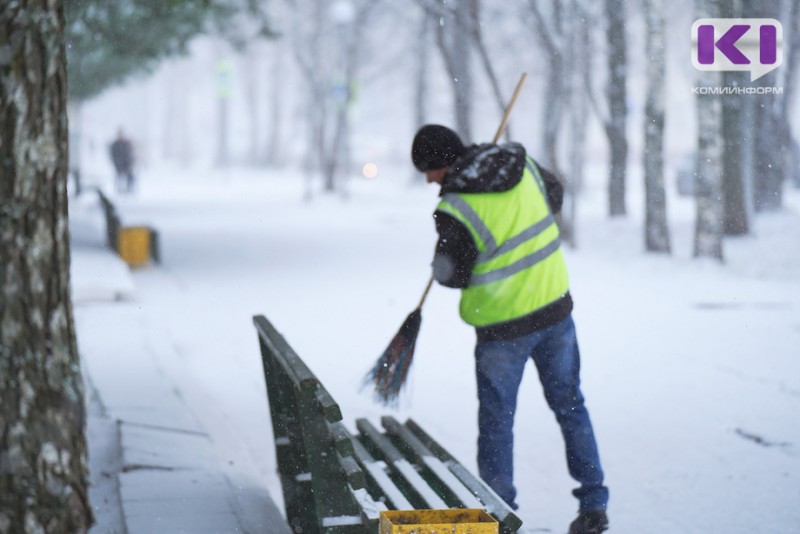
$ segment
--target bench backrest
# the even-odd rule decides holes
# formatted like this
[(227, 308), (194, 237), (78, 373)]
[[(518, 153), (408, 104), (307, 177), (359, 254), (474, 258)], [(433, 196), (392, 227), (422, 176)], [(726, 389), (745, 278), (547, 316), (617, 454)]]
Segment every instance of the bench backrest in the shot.
[(102, 206), (106, 222), (106, 232), (107, 246), (116, 252), (118, 249), (118, 237), (121, 224), (120, 218), (114, 205), (102, 191), (99, 187), (95, 188)]
[(339, 407), (319, 381), (281, 336), (264, 317), (256, 317), (254, 321), (258, 332), (274, 433), (278, 466), (284, 495), (287, 518), (293, 529), (302, 528), (302, 533), (335, 532), (370, 532), (370, 522), (377, 526), (379, 508), (377, 504), (371, 518), (365, 515), (372, 504), (367, 501), (365, 476), (355, 460), (351, 436), (341, 422), (342, 416)]

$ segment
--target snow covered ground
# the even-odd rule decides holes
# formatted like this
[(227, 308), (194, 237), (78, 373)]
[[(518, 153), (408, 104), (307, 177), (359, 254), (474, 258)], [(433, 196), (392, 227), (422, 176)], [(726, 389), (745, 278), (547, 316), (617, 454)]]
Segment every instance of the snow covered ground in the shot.
[[(726, 264), (691, 259), (693, 204), (689, 199), (669, 198), (674, 254), (669, 257), (643, 254), (640, 193), (634, 184), (629, 199), (632, 214), (622, 220), (605, 218), (601, 170), (597, 171), (579, 205), (578, 249), (567, 251), (583, 365), (583, 386), (596, 431), (612, 497), (609, 510), (613, 533), (791, 533), (800, 531), (800, 196), (800, 191), (787, 189), (786, 210), (756, 218), (754, 236), (726, 240)], [(376, 180), (352, 179), (349, 197), (318, 195), (304, 202), (305, 180), (294, 171), (192, 171), (160, 166), (142, 172), (139, 193), (114, 199), (126, 224), (148, 223), (160, 229), (164, 264), (132, 271), (133, 286), (112, 304), (91, 298), (76, 302), (79, 334), (91, 331), (93, 343), (112, 351), (142, 332), (159, 343), (155, 363), (207, 434), (227, 468), (280, 501), (267, 403), (252, 315), (265, 314), (324, 383), (341, 406), (348, 426), (358, 417), (376, 418), (387, 411), (358, 389), (362, 378), (416, 303), (427, 279), (435, 236), (430, 214), (437, 200), (434, 188), (408, 185), (409, 169), (382, 170)], [(457, 318), (458, 293), (436, 286), (427, 301), (410, 382), (396, 417), (413, 417), (474, 472), (477, 404), (472, 359), (474, 332)], [(530, 532), (564, 532), (576, 510), (558, 428), (543, 399), (532, 365), (523, 381), (516, 427), (516, 478), (522, 515)], [(90, 205), (73, 204), (73, 226), (85, 224), (75, 235), (91, 234)], [(78, 253), (83, 273), (92, 273), (92, 259)], [(114, 366), (104, 365), (102, 373), (114, 373)]]

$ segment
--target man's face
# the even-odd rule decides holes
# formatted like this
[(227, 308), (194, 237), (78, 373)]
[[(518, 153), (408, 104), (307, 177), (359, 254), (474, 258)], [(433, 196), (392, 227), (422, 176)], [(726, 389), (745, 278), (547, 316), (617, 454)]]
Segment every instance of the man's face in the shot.
[(436, 183), (442, 185), (444, 181), (444, 177), (448, 170), (447, 166), (439, 169), (433, 169), (425, 171), (426, 183)]

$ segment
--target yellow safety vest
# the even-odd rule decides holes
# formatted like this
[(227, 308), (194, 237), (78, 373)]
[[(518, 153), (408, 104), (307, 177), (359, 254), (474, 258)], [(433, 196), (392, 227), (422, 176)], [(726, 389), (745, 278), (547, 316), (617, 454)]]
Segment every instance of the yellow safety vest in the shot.
[(472, 271), (469, 286), (462, 290), (460, 314), (464, 321), (477, 327), (488, 326), (523, 317), (556, 301), (567, 293), (569, 284), (566, 266), (560, 245), (559, 232), (548, 203), (544, 183), (536, 166), (530, 158), (526, 158), (526, 164), (521, 181), (508, 191), (483, 193), (446, 193), (436, 209), (453, 216), (470, 230), (478, 251), (478, 257)]

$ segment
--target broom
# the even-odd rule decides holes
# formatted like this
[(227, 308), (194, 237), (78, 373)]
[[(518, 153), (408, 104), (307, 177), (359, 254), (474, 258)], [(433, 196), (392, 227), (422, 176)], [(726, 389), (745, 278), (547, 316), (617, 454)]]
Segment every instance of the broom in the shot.
[[(415, 347), (421, 324), (421, 310), (434, 281), (432, 275), (427, 284), (417, 307), (409, 314), (388, 346), (372, 368), (364, 378), (363, 387), (374, 385), (374, 396), (379, 403), (388, 406), (397, 404), (400, 392), (406, 380), (413, 359)], [(497, 143), (506, 126), (511, 110), (519, 94), (528, 74), (523, 73), (514, 91), (493, 139), (493, 143)]]

